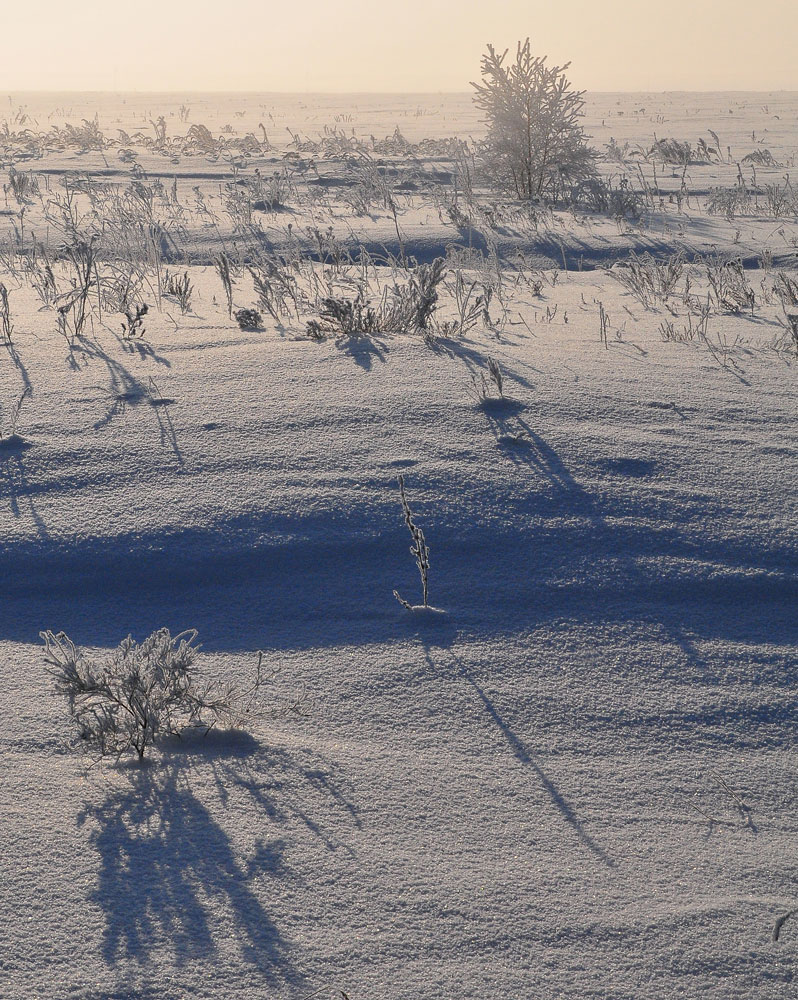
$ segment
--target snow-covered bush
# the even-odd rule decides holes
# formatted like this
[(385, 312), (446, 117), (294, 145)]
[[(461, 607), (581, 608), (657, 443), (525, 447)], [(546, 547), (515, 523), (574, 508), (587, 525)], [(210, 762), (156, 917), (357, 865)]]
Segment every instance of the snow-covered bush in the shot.
[(228, 315), (232, 318), (233, 308), (233, 286), (234, 282), (231, 270), (231, 263), (229, 258), (223, 250), (219, 255), (214, 258), (214, 265), (218, 273), (224, 289), (227, 303)]
[(706, 202), (706, 210), (709, 215), (723, 215), (730, 221), (739, 215), (751, 214), (755, 201), (743, 183), (730, 188), (714, 187), (709, 189)]
[(56, 298), (58, 331), (64, 336), (71, 348), (76, 338), (81, 336), (90, 311), (89, 306), (89, 297), (93, 288), (97, 287), (97, 248), (94, 235), (89, 239), (84, 239), (75, 234), (70, 242), (64, 246), (64, 257), (72, 266), (75, 275), (71, 277), (71, 287)]
[(133, 750), (141, 760), (158, 735), (174, 735), (188, 725), (240, 724), (254, 705), (262, 682), (260, 654), (254, 683), (245, 692), (229, 684), (199, 682), (195, 665), (198, 649), (195, 629), (173, 636), (163, 627), (139, 644), (129, 636), (104, 660), (84, 654), (65, 633), (41, 632), (45, 647), (45, 660), (55, 681), (57, 691), (67, 697), (69, 713), (77, 726), (79, 740), (89, 749), (100, 754), (118, 756)]
[(532, 57), (529, 38), (523, 43), (519, 42), (515, 62), (505, 66), (507, 50), (500, 56), (490, 44), (482, 60), (481, 74), (484, 82), (471, 84), (475, 89), (474, 102), (484, 115), (488, 130), (482, 149), (482, 159), (487, 176), (496, 186), (520, 199), (549, 198), (555, 200), (574, 186), (595, 175), (595, 155), (586, 144), (584, 132), (579, 122), (583, 112), (583, 92), (573, 91), (564, 74), (570, 64), (548, 67), (545, 57)]
[(146, 331), (144, 324), (144, 319), (149, 310), (149, 306), (145, 303), (136, 306), (130, 305), (124, 309), (125, 320), (121, 323), (122, 335), (125, 340), (131, 340), (136, 337), (143, 338)]
[(193, 284), (189, 278), (188, 271), (184, 271), (183, 275), (172, 273), (167, 269), (164, 281), (164, 294), (175, 299), (179, 306), (184, 316), (189, 310), (194, 288)]
[(629, 185), (628, 178), (622, 177), (616, 186), (611, 178), (589, 177), (574, 185), (569, 194), (569, 202), (575, 207), (585, 209), (589, 211), (608, 215), (615, 219), (637, 221), (641, 216), (646, 205), (641, 194)]
[(726, 259), (716, 254), (705, 259), (705, 265), (712, 303), (717, 312), (739, 313), (743, 309), (751, 309), (752, 315), (755, 304), (755, 294), (748, 281), (742, 259)]

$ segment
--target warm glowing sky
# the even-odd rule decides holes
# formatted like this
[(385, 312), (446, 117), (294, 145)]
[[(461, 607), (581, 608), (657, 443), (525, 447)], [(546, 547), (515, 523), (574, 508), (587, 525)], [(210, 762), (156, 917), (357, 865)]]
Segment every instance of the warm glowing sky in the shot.
[(547, 53), (554, 62), (572, 61), (570, 76), (575, 87), (591, 90), (643, 90), (798, 89), (798, 0), (541, 0), (226, 0), (126, 0), (0, 0), (0, 90), (42, 90), (465, 91), (478, 72), (480, 55), (489, 40), (502, 49), (530, 34), (535, 52)]

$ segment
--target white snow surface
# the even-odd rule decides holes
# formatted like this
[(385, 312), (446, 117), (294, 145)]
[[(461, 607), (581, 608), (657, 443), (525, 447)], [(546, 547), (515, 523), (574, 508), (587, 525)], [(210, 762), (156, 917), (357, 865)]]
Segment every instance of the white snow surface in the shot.
[[(244, 333), (228, 318), (214, 270), (193, 267), (194, 312), (152, 311), (144, 342), (123, 342), (117, 317), (98, 317), (71, 353), (29, 287), (8, 283), (16, 333), (0, 351), (0, 711), (0, 996), (5, 1000), (101, 1000), (345, 996), (353, 1000), (504, 998), (785, 998), (795, 990), (798, 917), (772, 939), (775, 921), (798, 905), (796, 768), (798, 539), (796, 360), (777, 340), (776, 307), (713, 320), (713, 344), (664, 343), (658, 329), (668, 310), (647, 311), (604, 272), (569, 272), (535, 299), (519, 288), (500, 336), (484, 328), (431, 349), (413, 335), (313, 344), (298, 326)], [(69, 721), (43, 665), (40, 629), (64, 630), (81, 646), (103, 649), (161, 627), (198, 629), (208, 676), (245, 678), (260, 649), (275, 669), (274, 710), (247, 733), (221, 733), (161, 746), (145, 764), (92, 762), (68, 749)], [(392, 596), (421, 600), (396, 482), (399, 474), (431, 550), (430, 602), (445, 615), (409, 614)], [(491, 355), (503, 367), (505, 400), (476, 401), (471, 380)], [(614, 320), (607, 347), (598, 339), (598, 299)], [(13, 440), (7, 421), (26, 385)]]

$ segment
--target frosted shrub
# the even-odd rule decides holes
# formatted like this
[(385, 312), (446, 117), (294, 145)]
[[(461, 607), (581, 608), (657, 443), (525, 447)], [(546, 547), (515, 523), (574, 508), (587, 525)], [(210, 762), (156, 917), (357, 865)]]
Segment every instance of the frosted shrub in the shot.
[(45, 661), (55, 681), (56, 690), (67, 698), (69, 712), (77, 727), (79, 740), (90, 750), (102, 756), (119, 756), (133, 750), (141, 760), (159, 735), (176, 735), (186, 726), (196, 724), (210, 727), (219, 722), (232, 725), (242, 722), (255, 703), (262, 682), (260, 653), (255, 680), (248, 690), (242, 691), (229, 684), (199, 682), (195, 663), (198, 651), (196, 630), (190, 630), (173, 637), (167, 628), (161, 628), (139, 644), (128, 635), (105, 659), (91, 657), (79, 649), (65, 633), (40, 632), (45, 645)]
[(321, 301), (318, 320), (314, 319), (307, 322), (307, 333), (310, 338), (316, 340), (323, 340), (328, 333), (343, 337), (352, 337), (367, 336), (374, 333), (385, 332), (387, 323), (382, 310), (373, 306), (365, 297), (364, 289), (360, 287), (354, 299), (342, 297), (325, 297)]
[(226, 253), (222, 252), (214, 259), (214, 265), (218, 273), (224, 289), (227, 303), (228, 315), (232, 318), (233, 308), (233, 286), (234, 282), (231, 270), (230, 260)]
[[(503, 386), (503, 374), (499, 363), (493, 357), (487, 356), (488, 379), (482, 371), (478, 380), (474, 374), (472, 377), (473, 393), (478, 404), (486, 404), (504, 399)], [(492, 394), (490, 382), (498, 392), (498, 398)]]
[(56, 301), (58, 330), (64, 336), (71, 347), (76, 337), (81, 337), (89, 312), (89, 296), (93, 288), (97, 287), (97, 252), (94, 236), (89, 241), (76, 237), (64, 249), (65, 258), (71, 263), (74, 275), (71, 279), (71, 288), (58, 296)]
[(164, 284), (164, 291), (166, 295), (174, 298), (177, 302), (183, 315), (189, 311), (194, 288), (187, 271), (184, 272), (182, 276), (171, 273), (167, 268)]
[(131, 305), (127, 306), (124, 310), (125, 320), (121, 325), (123, 339), (130, 340), (136, 337), (143, 338), (146, 331), (144, 324), (144, 318), (147, 314), (149, 310), (149, 306), (145, 303), (135, 307)]
[(31, 203), (34, 197), (38, 197), (40, 192), (38, 178), (31, 172), (25, 173), (17, 171), (12, 165), (9, 171), (9, 186), (4, 185), (4, 191), (10, 190), (19, 205), (25, 205)]
[(612, 178), (589, 177), (578, 182), (571, 190), (569, 196), (571, 203), (575, 206), (593, 212), (606, 214), (619, 221), (626, 219), (634, 221), (639, 219), (643, 213), (645, 205), (642, 195), (630, 187), (628, 178), (622, 177), (615, 186)]
[(427, 339), (433, 334), (432, 321), (439, 301), (439, 289), (445, 273), (445, 258), (436, 258), (432, 263), (416, 265), (410, 272), (408, 281), (402, 285), (397, 285), (375, 305), (367, 299), (362, 284), (354, 299), (342, 297), (326, 297), (321, 300), (318, 319), (307, 321), (307, 334), (311, 339), (322, 340), (329, 334), (344, 337), (368, 336), (377, 333), (407, 333), (418, 331)]
[(638, 255), (633, 250), (622, 267), (609, 271), (611, 275), (629, 291), (636, 296), (643, 306), (649, 310), (657, 300), (666, 303), (674, 291), (684, 271), (686, 261), (684, 255), (680, 252), (674, 254), (662, 261), (658, 261), (648, 252)]
[(755, 295), (748, 282), (741, 259), (724, 260), (716, 254), (705, 261), (707, 275), (712, 303), (718, 312), (738, 313), (743, 309), (750, 308), (753, 316), (755, 301)]

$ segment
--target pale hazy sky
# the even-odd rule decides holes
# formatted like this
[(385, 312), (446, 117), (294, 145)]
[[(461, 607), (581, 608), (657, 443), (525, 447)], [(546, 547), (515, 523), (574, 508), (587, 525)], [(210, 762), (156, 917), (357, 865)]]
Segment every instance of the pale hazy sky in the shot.
[(577, 88), (592, 90), (647, 90), (798, 89), (798, 0), (475, 0), (204, 0), (203, 4), (189, 0), (0, 0), (0, 90), (34, 90), (466, 91), (478, 75), (480, 57), (488, 41), (503, 49), (530, 35), (534, 53), (547, 54), (553, 62), (571, 61), (570, 79)]

